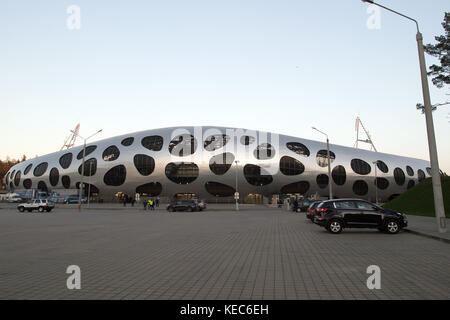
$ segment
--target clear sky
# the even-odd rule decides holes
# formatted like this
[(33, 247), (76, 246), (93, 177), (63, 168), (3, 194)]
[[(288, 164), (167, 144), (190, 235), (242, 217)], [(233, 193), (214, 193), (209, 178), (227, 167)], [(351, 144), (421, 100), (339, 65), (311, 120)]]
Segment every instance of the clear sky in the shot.
[[(414, 106), (422, 100), (422, 95), (414, 23), (387, 12), (381, 11), (379, 29), (368, 29), (368, 5), (358, 0), (295, 1), (291, 0), (239, 0), (215, 1), (185, 0), (149, 1), (56, 0), (28, 1), (2, 1), (0, 8), (0, 93), (1, 123), (0, 158), (42, 155), (59, 150), (70, 130), (81, 122), (81, 135), (87, 136), (99, 129), (104, 131), (95, 138), (100, 139), (141, 130), (180, 125), (212, 125), (262, 130), (317, 140), (324, 138), (310, 127), (315, 126), (329, 134), (331, 143), (352, 146), (355, 140), (355, 118), (359, 116), (372, 135), (378, 151), (429, 160), (424, 116)], [(417, 0), (379, 0), (383, 4), (418, 19), (426, 43), (434, 42), (434, 36), (443, 34), (442, 23), (445, 11), (450, 11), (450, 2), (446, 0), (421, 1)], [(441, 169), (450, 174), (450, 106), (443, 106), (434, 113), (436, 135)], [(67, 9), (73, 4), (80, 8), (80, 29), (69, 30)], [(432, 104), (449, 100), (449, 88), (437, 89), (430, 83)], [(427, 56), (427, 64), (437, 63), (434, 58)]]

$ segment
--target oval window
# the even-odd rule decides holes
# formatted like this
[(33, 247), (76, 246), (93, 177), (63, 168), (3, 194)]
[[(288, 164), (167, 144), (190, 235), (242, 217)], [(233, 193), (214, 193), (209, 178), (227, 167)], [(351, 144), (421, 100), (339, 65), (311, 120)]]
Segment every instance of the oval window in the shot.
[(71, 165), (73, 156), (72, 153), (67, 153), (60, 157), (59, 162), (62, 168), (65, 169), (66, 169)]
[(204, 144), (204, 149), (208, 151), (214, 151), (221, 148), (227, 144), (230, 139), (229, 135), (223, 134), (221, 135), (212, 135), (206, 138)]
[(234, 155), (231, 153), (224, 153), (212, 157), (209, 162), (209, 166), (211, 171), (215, 174), (218, 175), (222, 175), (226, 173), (230, 168), (232, 165), (234, 161)]
[(122, 145), (125, 146), (130, 146), (132, 145), (134, 141), (134, 137), (130, 137), (123, 139), (121, 142)]
[(335, 184), (340, 186), (345, 184), (346, 180), (346, 171), (344, 167), (340, 165), (339, 165), (332, 169), (332, 178)]
[(304, 194), (309, 190), (310, 186), (309, 182), (305, 181), (299, 181), (301, 182), (297, 182), (286, 185), (281, 188), (280, 192), (283, 194)]
[(298, 142), (288, 142), (286, 145), (288, 149), (296, 153), (297, 154), (307, 157), (311, 156), (310, 155), (310, 152), (308, 148), (303, 144)]
[(368, 163), (363, 160), (359, 159), (352, 159), (351, 162), (351, 167), (354, 172), (361, 175), (366, 175), (370, 173), (371, 171), (371, 167)]
[(305, 168), (303, 164), (298, 160), (288, 156), (283, 156), (280, 160), (279, 165), (280, 167), (280, 171), (285, 175), (291, 176), (294, 175), (298, 175), (304, 172)]
[(196, 180), (199, 174), (199, 170), (198, 166), (194, 163), (188, 162), (172, 162), (167, 164), (165, 170), (165, 174), (169, 180), (175, 183), (180, 184), (187, 184), (191, 183)]
[[(90, 159), (85, 161), (84, 164), (84, 176), (91, 176), (95, 175), (97, 168), (97, 162), (96, 158), (90, 158)], [(79, 174), (81, 175), (82, 173), (83, 168), (82, 164), (81, 164), (78, 169)]]
[(324, 174), (319, 174), (316, 178), (316, 182), (319, 187), (320, 188), (322, 189), (328, 186), (329, 180), (329, 179), (328, 175)]
[(136, 155), (135, 155), (133, 160), (136, 168), (141, 175), (146, 176), (150, 175), (154, 170), (155, 166), (155, 162), (153, 158), (147, 155), (142, 154), (138, 154)]
[(273, 158), (275, 155), (275, 150), (271, 144), (267, 143), (262, 143), (255, 149), (254, 154), (255, 158), (259, 159), (260, 160), (264, 160)]
[(152, 135), (154, 136), (148, 136), (144, 137), (141, 141), (142, 146), (152, 151), (159, 151), (162, 149), (163, 143), (163, 139), (162, 137), (157, 135)]
[(233, 196), (236, 190), (232, 187), (218, 182), (206, 182), (205, 187), (206, 191), (212, 195), (218, 197), (226, 197)]
[[(96, 150), (97, 146), (93, 145), (89, 146), (88, 145), (85, 149), (85, 156), (84, 154), (85, 158), (87, 156)], [(79, 160), (83, 158), (83, 149), (78, 153), (77, 158)]]
[(46, 162), (44, 162), (35, 167), (35, 168), (33, 172), (34, 176), (38, 177), (43, 175), (46, 171), (48, 167), (48, 163)]
[(368, 186), (366, 182), (362, 180), (358, 180), (354, 182), (353, 187), (353, 191), (356, 195), (363, 196), (367, 194), (368, 192)]
[(193, 135), (185, 134), (177, 136), (173, 139), (172, 139), (169, 145), (169, 152), (173, 155), (181, 157), (190, 155), (195, 153), (197, 146), (197, 142)]
[(120, 154), (120, 152), (118, 148), (114, 145), (112, 145), (105, 149), (102, 155), (103, 160), (106, 161), (113, 161), (119, 158)]
[(53, 168), (50, 170), (49, 179), (51, 186), (56, 186), (58, 184), (59, 180), (59, 172), (57, 168)]
[(244, 166), (244, 176), (248, 183), (255, 186), (263, 186), (271, 183), (273, 180), (272, 175), (268, 174), (259, 166), (251, 164), (248, 164)]
[[(328, 165), (328, 161), (327, 150), (319, 150), (316, 155), (316, 160), (317, 164), (321, 167), (327, 167)], [(331, 163), (335, 160), (335, 156), (334, 152), (330, 151), (330, 163)]]
[(405, 176), (404, 171), (400, 168), (395, 168), (394, 171), (394, 178), (396, 183), (401, 186), (405, 183)]
[(162, 191), (162, 185), (158, 182), (152, 182), (150, 183), (144, 184), (137, 187), (135, 192), (143, 196), (158, 196)]
[(32, 168), (32, 164), (29, 164), (24, 171), (24, 175), (27, 175), (31, 169)]
[(103, 179), (105, 184), (111, 186), (119, 186), (123, 184), (125, 182), (126, 178), (126, 169), (124, 165), (119, 165), (112, 168), (108, 171), (105, 174)]

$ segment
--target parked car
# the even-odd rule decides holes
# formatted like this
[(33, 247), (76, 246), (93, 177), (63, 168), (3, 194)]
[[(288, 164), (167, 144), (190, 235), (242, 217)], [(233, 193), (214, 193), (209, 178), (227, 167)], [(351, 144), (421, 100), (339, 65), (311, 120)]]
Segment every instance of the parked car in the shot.
[[(64, 201), (64, 203), (68, 204), (79, 203), (79, 196), (75, 195), (71, 196), (68, 196)], [(81, 202), (84, 203), (86, 203), (86, 198), (82, 198)]]
[(19, 204), (17, 207), (20, 212), (24, 212), (26, 209), (28, 212), (32, 212), (34, 210), (39, 210), (37, 211), (42, 212), (46, 211), (49, 212), (54, 208), (54, 204), (52, 202), (45, 199), (33, 199), (35, 200), (30, 200), (26, 203)]
[(322, 202), (316, 207), (316, 214), (313, 222), (324, 227), (330, 232), (335, 234), (339, 233), (345, 228), (376, 228), (381, 231), (393, 234), (397, 233), (403, 228), (407, 226), (407, 216), (397, 211), (382, 208), (370, 202), (358, 199), (341, 199), (337, 200), (330, 200)]
[(203, 200), (197, 200), (197, 203), (199, 207), (200, 211), (202, 211), (206, 209), (206, 202)]
[(16, 195), (9, 197), (7, 201), (11, 203), (19, 203), (23, 202), (23, 198), (17, 195)]
[(306, 211), (306, 217), (312, 221), (313, 223), (314, 221), (314, 217), (316, 213), (316, 209), (318, 205), (322, 202), (321, 200), (317, 200), (313, 202), (312, 202), (309, 206)]
[(188, 212), (196, 211), (200, 211), (201, 209), (197, 200), (181, 200), (174, 203), (172, 203), (168, 204), (167, 209), (169, 212), (180, 211), (190, 211)]

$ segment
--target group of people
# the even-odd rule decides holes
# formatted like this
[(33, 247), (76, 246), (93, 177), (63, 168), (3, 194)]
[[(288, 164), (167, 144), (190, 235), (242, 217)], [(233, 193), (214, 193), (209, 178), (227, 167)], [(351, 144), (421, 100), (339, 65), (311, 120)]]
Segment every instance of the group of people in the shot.
[(159, 204), (160, 200), (158, 196), (156, 199), (151, 198), (147, 200), (142, 199), (144, 200), (142, 202), (143, 204), (144, 210), (147, 210), (147, 208), (150, 210), (155, 210), (155, 207), (159, 207)]

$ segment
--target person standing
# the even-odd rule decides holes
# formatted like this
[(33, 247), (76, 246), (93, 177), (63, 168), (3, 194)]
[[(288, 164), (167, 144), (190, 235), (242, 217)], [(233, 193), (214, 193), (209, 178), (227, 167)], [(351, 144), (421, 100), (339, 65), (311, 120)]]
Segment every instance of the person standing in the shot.
[(156, 207), (160, 207), (159, 206), (160, 199), (159, 196), (158, 196), (155, 201), (155, 202)]
[(148, 202), (144, 200), (143, 203), (144, 210), (147, 210), (147, 206)]

